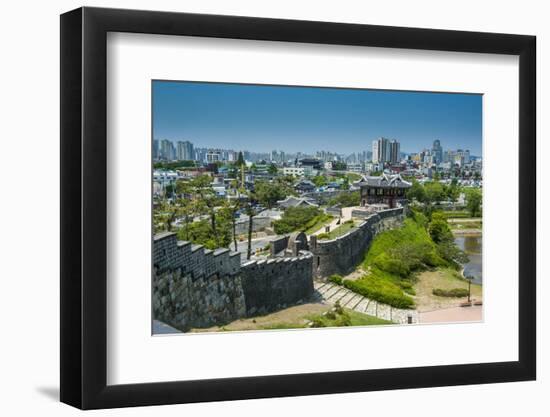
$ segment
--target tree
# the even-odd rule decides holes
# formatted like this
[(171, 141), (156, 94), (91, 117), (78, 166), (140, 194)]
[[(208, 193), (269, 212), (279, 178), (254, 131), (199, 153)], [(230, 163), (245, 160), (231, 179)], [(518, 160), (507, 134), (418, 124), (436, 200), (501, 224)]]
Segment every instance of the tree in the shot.
[(477, 188), (469, 188), (465, 191), (466, 199), (466, 205), (469, 212), (472, 217), (481, 217), (482, 194), (481, 190)]
[(154, 224), (154, 228), (155, 232), (165, 231), (172, 232), (172, 223), (176, 220), (178, 213), (178, 209), (176, 205), (172, 204), (165, 199), (159, 200), (158, 207), (154, 211), (154, 217), (153, 215)]
[(429, 234), (433, 241), (437, 244), (442, 242), (446, 240), (453, 239), (452, 233), (448, 225), (446, 220), (441, 213), (437, 212), (432, 214), (432, 220), (429, 225), (428, 230)]
[(223, 204), (221, 211), (221, 214), (226, 221), (227, 219), (231, 226), (231, 233), (232, 239), (234, 246), (234, 251), (238, 250), (237, 244), (236, 231), (236, 224), (237, 212), (242, 206), (240, 199), (235, 199), (231, 201), (226, 200)]
[(461, 192), (460, 187), (456, 184), (456, 180), (452, 180), (455, 181), (455, 184), (451, 183), (451, 184), (446, 190), (447, 198), (453, 203), (457, 201), (459, 197)]
[(268, 173), (271, 175), (276, 175), (278, 172), (277, 166), (275, 164), (271, 163), (268, 168)]
[(351, 207), (360, 205), (360, 192), (358, 191), (351, 192), (341, 193), (329, 201), (329, 206), (333, 206), (338, 205), (341, 207)]
[(289, 194), (291, 193), (288, 186), (283, 182), (275, 182), (271, 183), (266, 181), (256, 181), (254, 188), (255, 190), (255, 199), (268, 208), (274, 207), (277, 201), (282, 200)]
[(318, 175), (314, 177), (313, 176), (312, 181), (316, 187), (320, 187), (324, 186), (328, 184), (328, 180), (327, 180), (326, 176), (322, 175)]
[(445, 193), (444, 189), (441, 183), (437, 182), (429, 182), (424, 185), (426, 196), (426, 200), (432, 203), (438, 204), (444, 199)]
[(193, 187), (189, 181), (176, 181), (176, 193), (178, 197), (177, 202), (178, 207), (179, 205), (179, 214), (183, 216), (184, 224), (184, 239), (189, 241), (189, 226), (198, 208), (195, 202), (191, 197), (193, 193)]
[(283, 234), (290, 233), (294, 231), (306, 229), (309, 222), (322, 213), (317, 207), (309, 206), (298, 206), (296, 207), (290, 207), (286, 209), (281, 219), (273, 222), (274, 229), (277, 234)]
[(412, 186), (408, 189), (407, 194), (407, 198), (412, 201), (412, 200), (416, 200), (419, 202), (424, 202), (426, 199), (426, 192), (423, 185), (418, 182), (419, 181), (413, 180)]
[(332, 169), (336, 171), (345, 171), (347, 168), (347, 166), (345, 162), (340, 161), (336, 161), (332, 163)]
[(236, 164), (237, 167), (242, 167), (240, 166), (245, 165), (244, 156), (243, 158), (243, 153), (240, 151), (238, 155), (238, 158)]

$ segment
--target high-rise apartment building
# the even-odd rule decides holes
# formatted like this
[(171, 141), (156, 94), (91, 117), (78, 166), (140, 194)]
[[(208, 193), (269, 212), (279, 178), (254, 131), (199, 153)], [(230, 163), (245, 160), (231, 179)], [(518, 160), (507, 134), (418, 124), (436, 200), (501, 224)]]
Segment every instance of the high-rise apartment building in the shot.
[(194, 148), (193, 144), (191, 142), (187, 141), (180, 141), (178, 142), (177, 143), (176, 151), (177, 159), (180, 160), (193, 160), (195, 159)]
[(158, 160), (159, 159), (171, 161), (176, 159), (176, 151), (174, 145), (170, 140), (164, 139), (160, 141)]
[(399, 162), (400, 158), (400, 143), (396, 140), (390, 140), (382, 137), (372, 142), (372, 161), (375, 163), (387, 163), (385, 162), (395, 163)]
[(389, 142), (389, 150), (390, 148), (389, 157), (389, 162), (393, 164), (400, 162), (400, 144), (397, 140), (393, 140)]
[(435, 164), (438, 164), (443, 162), (443, 149), (441, 145), (440, 140), (434, 140), (433, 144), (432, 149), (433, 160)]

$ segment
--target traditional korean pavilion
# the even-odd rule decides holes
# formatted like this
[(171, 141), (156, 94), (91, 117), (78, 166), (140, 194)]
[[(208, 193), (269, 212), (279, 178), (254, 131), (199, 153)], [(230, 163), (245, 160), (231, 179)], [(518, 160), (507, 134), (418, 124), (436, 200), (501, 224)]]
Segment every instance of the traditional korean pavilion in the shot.
[(373, 204), (387, 204), (391, 208), (395, 208), (399, 204), (403, 204), (406, 199), (406, 193), (412, 184), (402, 179), (399, 174), (393, 175), (383, 174), (380, 176), (363, 176), (361, 180), (353, 185), (360, 187), (361, 205), (365, 206)]

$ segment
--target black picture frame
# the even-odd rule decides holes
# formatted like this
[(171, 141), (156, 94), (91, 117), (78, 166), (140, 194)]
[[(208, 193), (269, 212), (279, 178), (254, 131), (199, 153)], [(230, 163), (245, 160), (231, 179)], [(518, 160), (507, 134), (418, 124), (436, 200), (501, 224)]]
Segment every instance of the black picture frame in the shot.
[[(534, 380), (536, 376), (536, 114), (536, 38), (532, 36), (334, 23), (164, 12), (93, 8), (84, 7), (61, 15), (61, 310), (61, 401), (81, 409), (90, 409), (336, 393)], [(107, 305), (106, 265), (107, 251), (107, 170), (106, 49), (108, 32), (121, 32), (346, 45), (515, 55), (519, 56), (519, 295), (519, 361), (507, 362), (265, 376), (107, 386)]]

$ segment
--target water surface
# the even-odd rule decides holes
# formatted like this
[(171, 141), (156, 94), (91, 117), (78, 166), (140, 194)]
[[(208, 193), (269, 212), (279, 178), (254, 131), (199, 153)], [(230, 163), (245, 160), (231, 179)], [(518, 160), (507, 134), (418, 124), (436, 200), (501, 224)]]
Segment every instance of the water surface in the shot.
[(478, 235), (473, 235), (455, 236), (455, 242), (459, 248), (466, 252), (469, 258), (469, 262), (464, 265), (464, 276), (474, 276), (473, 283), (482, 284), (482, 234)]

